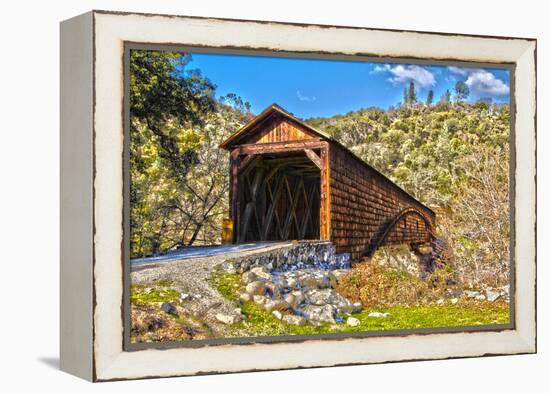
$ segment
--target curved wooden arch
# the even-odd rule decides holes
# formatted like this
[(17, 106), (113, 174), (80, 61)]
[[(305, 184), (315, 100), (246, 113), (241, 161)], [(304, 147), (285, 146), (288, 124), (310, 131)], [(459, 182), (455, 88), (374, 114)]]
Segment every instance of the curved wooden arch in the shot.
[(366, 249), (363, 256), (371, 257), (374, 253), (384, 242), (393, 229), (400, 221), (402, 219), (407, 216), (412, 215), (420, 217), (424, 222), (431, 237), (435, 237), (433, 229), (432, 222), (418, 209), (414, 207), (408, 207), (397, 213), (392, 219), (387, 221), (379, 227)]

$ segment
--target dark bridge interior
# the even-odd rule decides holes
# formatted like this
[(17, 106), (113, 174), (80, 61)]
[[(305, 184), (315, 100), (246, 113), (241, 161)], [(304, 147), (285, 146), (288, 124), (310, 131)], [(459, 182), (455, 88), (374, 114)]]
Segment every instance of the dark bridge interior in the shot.
[(237, 218), (237, 243), (250, 241), (320, 239), (320, 170), (308, 156), (303, 152), (264, 154), (252, 156), (239, 173), (239, 204)]

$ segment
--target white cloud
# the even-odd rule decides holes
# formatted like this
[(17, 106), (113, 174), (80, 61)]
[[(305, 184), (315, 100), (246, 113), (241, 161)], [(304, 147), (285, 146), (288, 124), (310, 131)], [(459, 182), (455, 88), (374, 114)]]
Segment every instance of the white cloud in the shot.
[(298, 90), (297, 92), (296, 90), (296, 95), (299, 100), (305, 102), (311, 102), (316, 100), (317, 99), (316, 96), (310, 96), (304, 95)]
[(448, 69), (451, 73), (463, 76), (465, 76), (473, 69), (461, 68), (459, 67), (449, 66)]
[(465, 83), (469, 86), (471, 90), (483, 94), (487, 94), (493, 96), (500, 96), (505, 95), (509, 93), (509, 86), (501, 80), (496, 78), (494, 74), (491, 73), (484, 70), (479, 70), (469, 75)]
[(491, 72), (481, 69), (464, 68), (454, 67), (448, 67), (450, 72), (467, 78), (465, 82), (472, 91), (476, 93), (492, 96), (501, 96), (509, 94), (509, 86), (503, 81), (499, 79)]
[(394, 84), (406, 84), (413, 80), (419, 87), (424, 88), (432, 87), (436, 84), (436, 80), (432, 71), (424, 67), (416, 65), (398, 65), (392, 66), (388, 64), (383, 65), (377, 65), (370, 73), (377, 73), (386, 72), (392, 75), (388, 80)]

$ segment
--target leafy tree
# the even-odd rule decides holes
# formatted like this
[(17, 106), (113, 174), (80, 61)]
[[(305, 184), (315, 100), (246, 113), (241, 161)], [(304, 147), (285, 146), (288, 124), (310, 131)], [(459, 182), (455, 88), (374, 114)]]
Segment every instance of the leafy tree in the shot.
[(433, 90), (430, 89), (428, 92), (427, 96), (426, 103), (428, 106), (431, 106), (433, 102), (434, 94)]
[[(197, 72), (184, 76), (184, 67), (190, 59), (187, 54), (161, 51), (132, 50), (130, 57), (130, 116), (132, 120), (130, 125), (131, 137), (139, 146), (140, 139), (139, 130), (136, 125), (143, 124), (154, 135), (159, 147), (159, 156), (165, 165), (169, 168), (176, 179), (183, 181), (189, 168), (193, 163), (195, 155), (193, 149), (188, 149), (180, 140), (180, 129), (201, 124), (203, 116), (214, 109), (214, 100), (213, 93), (215, 86)], [(140, 154), (135, 154), (131, 157), (136, 160), (140, 159)]]
[(455, 98), (456, 102), (461, 102), (465, 101), (468, 97), (470, 93), (470, 90), (467, 84), (463, 81), (457, 81), (455, 85)]

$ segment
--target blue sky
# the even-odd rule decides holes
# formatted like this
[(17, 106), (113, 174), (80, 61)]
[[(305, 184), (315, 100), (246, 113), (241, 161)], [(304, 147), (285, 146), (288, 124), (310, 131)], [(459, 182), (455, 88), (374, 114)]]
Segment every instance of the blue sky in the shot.
[(341, 114), (362, 108), (374, 106), (385, 109), (402, 101), (404, 87), (414, 80), (419, 99), (424, 101), (429, 90), (434, 90), (434, 101), (438, 101), (447, 88), (453, 92), (457, 80), (463, 80), (471, 89), (469, 101), (475, 101), (480, 98), (489, 97), (495, 102), (509, 102), (509, 71), (504, 69), (455, 67), (365, 62), (235, 55), (192, 53), (192, 60), (186, 65), (185, 70), (199, 69), (203, 75), (217, 85), (216, 96), (220, 97), (228, 93), (236, 93), (251, 104), (252, 112), (257, 114), (274, 102), (301, 118), (305, 118)]

